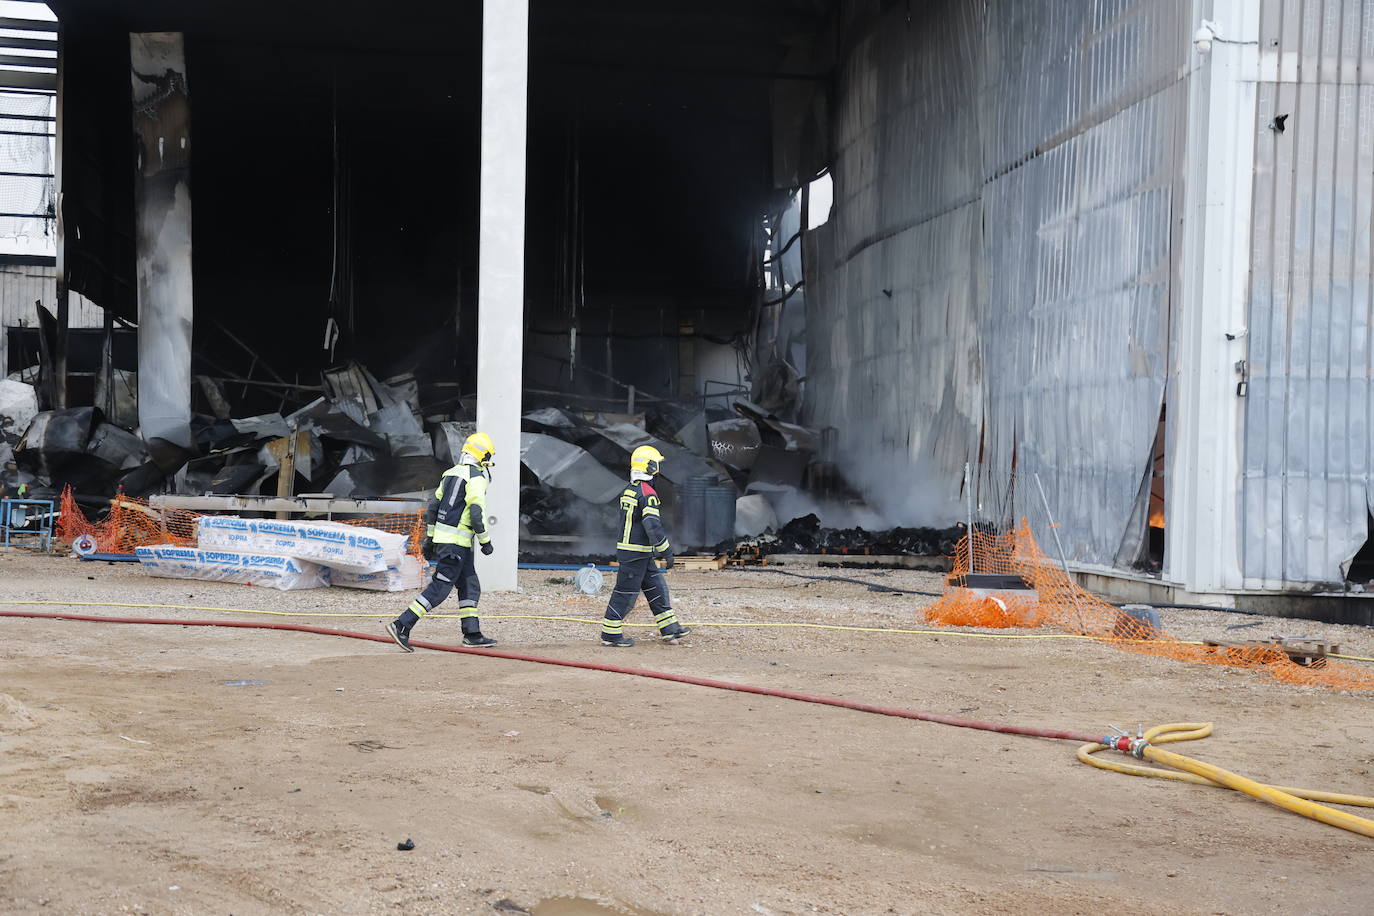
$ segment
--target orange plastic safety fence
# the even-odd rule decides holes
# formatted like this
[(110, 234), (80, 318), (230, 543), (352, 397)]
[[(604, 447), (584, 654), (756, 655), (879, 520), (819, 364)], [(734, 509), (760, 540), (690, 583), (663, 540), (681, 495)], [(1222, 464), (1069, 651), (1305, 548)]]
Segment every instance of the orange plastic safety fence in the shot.
[(954, 557), (954, 570), (943, 596), (925, 610), (925, 620), (930, 624), (992, 628), (1053, 626), (1069, 632), (1089, 636), (1123, 650), (1186, 661), (1257, 670), (1280, 682), (1337, 689), (1374, 690), (1374, 670), (1333, 659), (1319, 659), (1312, 665), (1299, 664), (1278, 648), (1269, 645), (1203, 646), (1186, 643), (1124, 613), (1080, 587), (1060, 566), (1050, 561), (1039, 548), (1025, 520), (1017, 530), (1000, 534), (976, 529), (972, 532), (974, 573), (1019, 577), (1034, 593), (975, 588), (954, 584), (969, 572), (968, 534), (959, 542)]
[[(151, 507), (147, 500), (120, 495), (113, 500), (108, 515), (99, 522), (91, 522), (77, 504), (70, 487), (63, 491), (56, 538), (68, 544), (85, 533), (95, 539), (97, 553), (132, 554), (137, 547), (164, 544), (194, 545), (196, 541), (197, 523), (203, 513), (189, 510)], [(408, 536), (407, 549), (414, 556), (421, 556), (424, 533), (423, 512), (413, 512), (361, 517), (342, 517), (335, 520), (347, 524), (368, 527)]]

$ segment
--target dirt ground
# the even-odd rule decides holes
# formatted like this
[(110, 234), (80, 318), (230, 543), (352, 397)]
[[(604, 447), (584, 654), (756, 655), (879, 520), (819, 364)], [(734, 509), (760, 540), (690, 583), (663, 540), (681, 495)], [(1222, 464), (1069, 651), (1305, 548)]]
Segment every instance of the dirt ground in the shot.
[[(1071, 743), (1006, 736), (606, 673), (432, 652), (295, 632), (113, 625), (0, 618), (0, 911), (8, 913), (470, 913), (597, 914), (1216, 913), (1367, 913), (1374, 909), (1374, 842), (1223, 791), (1107, 773), (1077, 763)], [(914, 628), (927, 598), (759, 572), (675, 572), (669, 574), (680, 615), (700, 627), (684, 644), (602, 649), (594, 623), (490, 618), (484, 628), (512, 650), (660, 669), (977, 718), (1099, 732), (1109, 724), (1216, 721), (1216, 736), (1180, 750), (1259, 779), (1374, 795), (1374, 697), (1279, 685), (1251, 672), (1141, 657), (1082, 640), (1023, 640), (710, 625), (714, 623), (803, 622)], [(80, 613), (303, 622), (376, 633), (409, 597), (335, 589), (293, 592), (146, 578), (136, 565), (91, 563), (14, 551), (0, 555), (0, 602), (64, 601)], [(578, 595), (562, 573), (527, 571), (519, 594), (488, 596), (483, 613), (599, 617), (602, 602)], [(1374, 630), (1273, 619), (1263, 633), (1338, 637), (1347, 654), (1374, 655)], [(1247, 617), (1165, 610), (1165, 628), (1185, 638), (1222, 634)], [(845, 575), (912, 590), (939, 591), (937, 573), (846, 571)], [(276, 617), (223, 611), (122, 608), (119, 603), (189, 605), (376, 617)], [(416, 638), (457, 642), (456, 619), (422, 622)]]

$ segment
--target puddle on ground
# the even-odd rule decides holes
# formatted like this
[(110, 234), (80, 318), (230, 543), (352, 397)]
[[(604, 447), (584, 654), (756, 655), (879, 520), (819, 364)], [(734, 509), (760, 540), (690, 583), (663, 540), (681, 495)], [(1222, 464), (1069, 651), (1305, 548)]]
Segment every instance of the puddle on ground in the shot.
[(573, 805), (554, 795), (550, 787), (536, 784), (512, 784), (514, 788), (541, 796), (551, 796), (558, 814), (563, 818), (584, 825), (626, 817), (637, 813), (637, 809), (612, 796), (599, 795), (592, 797), (596, 809), (594, 813), (589, 813), (581, 804)]
[(590, 825), (599, 822), (605, 814), (600, 813), (593, 815), (575, 809), (562, 800), (555, 797), (554, 800), (558, 808), (559, 814), (566, 819), (585, 825)]
[(539, 901), (531, 910), (532, 916), (662, 916), (654, 911), (622, 904), (605, 904), (591, 898), (559, 896)]
[(597, 807), (603, 815), (609, 815), (614, 818), (619, 818), (636, 813), (634, 808), (613, 797), (604, 795), (596, 795), (593, 800)]

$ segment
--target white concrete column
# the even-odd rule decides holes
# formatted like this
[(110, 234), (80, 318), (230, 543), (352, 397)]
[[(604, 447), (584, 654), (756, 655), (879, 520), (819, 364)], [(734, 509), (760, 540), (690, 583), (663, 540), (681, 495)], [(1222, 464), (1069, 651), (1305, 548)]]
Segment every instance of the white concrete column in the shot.
[(140, 431), (144, 439), (162, 438), (190, 448), (191, 389), (192, 277), (189, 104), (182, 33), (132, 33), (130, 39), (134, 137), (137, 151), (135, 194), (138, 313), (138, 382)]
[(1257, 105), (1259, 5), (1251, 0), (1197, 0), (1189, 38), (1205, 17), (1217, 24), (1219, 38), (1206, 53), (1191, 50), (1185, 211), (1182, 215), (1184, 240), (1176, 354), (1169, 407), (1174, 419), (1168, 476), (1165, 577), (1198, 594), (1241, 587), (1239, 516), (1242, 480), (1243, 399), (1237, 395), (1236, 361), (1245, 358)]
[(493, 437), (498, 451), (488, 498), (488, 519), (495, 551), (491, 557), (478, 556), (478, 569), (485, 590), (516, 590), (519, 515), (520, 424), (522, 396), (523, 309), (529, 0), (485, 0), (483, 7), (480, 221), (478, 292), (478, 428)]

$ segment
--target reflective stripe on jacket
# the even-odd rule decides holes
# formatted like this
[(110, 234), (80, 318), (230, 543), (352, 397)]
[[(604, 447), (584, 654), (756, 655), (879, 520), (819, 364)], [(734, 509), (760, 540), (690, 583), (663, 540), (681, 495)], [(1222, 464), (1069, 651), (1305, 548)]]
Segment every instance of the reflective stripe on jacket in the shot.
[(655, 490), (647, 481), (636, 481), (627, 486), (619, 497), (619, 525), (617, 549), (643, 553), (663, 553), (669, 550), (670, 545), (661, 522), (660, 511), (660, 502)]
[(474, 536), (479, 543), (489, 543), (490, 537), (485, 524), (485, 498), (489, 482), (488, 472), (479, 466), (471, 464), (461, 464), (450, 468), (445, 472), (435, 492), (435, 519), (430, 535), (435, 544), (455, 544), (466, 547), (472, 547)]

